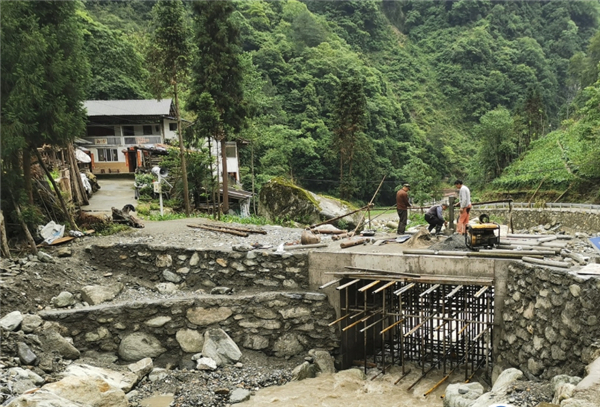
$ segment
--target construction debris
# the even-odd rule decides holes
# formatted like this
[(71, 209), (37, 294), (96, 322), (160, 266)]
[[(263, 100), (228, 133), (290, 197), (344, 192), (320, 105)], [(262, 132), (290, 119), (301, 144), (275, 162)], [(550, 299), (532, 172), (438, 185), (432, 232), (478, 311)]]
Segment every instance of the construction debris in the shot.
[(117, 223), (126, 224), (132, 227), (139, 228), (144, 228), (144, 225), (141, 220), (129, 212), (135, 212), (135, 208), (132, 204), (128, 204), (124, 206), (122, 210), (113, 207), (111, 208), (112, 214), (112, 218), (113, 222)]
[(359, 240), (349, 241), (348, 241), (340, 243), (340, 246), (342, 249), (355, 246), (364, 244), (366, 243), (366, 239), (357, 239)]
[(309, 230), (305, 230), (302, 232), (301, 239), (301, 244), (303, 245), (316, 244), (321, 242), (321, 238), (319, 235), (312, 233), (313, 232)]

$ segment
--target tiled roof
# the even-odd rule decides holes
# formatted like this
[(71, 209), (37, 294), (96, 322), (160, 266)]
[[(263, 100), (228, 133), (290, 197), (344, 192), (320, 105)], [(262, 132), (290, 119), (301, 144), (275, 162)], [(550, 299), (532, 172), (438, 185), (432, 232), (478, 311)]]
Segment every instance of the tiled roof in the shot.
[(159, 101), (157, 100), (92, 100), (84, 102), (84, 106), (87, 110), (87, 116), (154, 116), (158, 115), (167, 116), (171, 115), (171, 109), (172, 99), (163, 99)]

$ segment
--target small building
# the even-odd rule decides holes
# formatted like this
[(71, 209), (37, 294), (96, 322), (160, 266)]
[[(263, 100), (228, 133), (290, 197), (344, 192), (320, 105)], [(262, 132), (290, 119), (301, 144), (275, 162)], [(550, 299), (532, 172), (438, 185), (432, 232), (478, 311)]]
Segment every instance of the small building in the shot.
[[(148, 151), (162, 144), (169, 144), (178, 145), (177, 121), (174, 105), (171, 98), (160, 100), (92, 100), (84, 102), (88, 118), (86, 139), (89, 143), (82, 146), (89, 150), (92, 160), (91, 165), (93, 173), (97, 174), (106, 173), (132, 173), (144, 163), (144, 151)], [(240, 180), (237, 146), (236, 142), (227, 142), (226, 147), (228, 173), (229, 179), (239, 184)], [(220, 144), (213, 140), (211, 147), (213, 157), (220, 157)], [(218, 174), (221, 181), (223, 174)]]

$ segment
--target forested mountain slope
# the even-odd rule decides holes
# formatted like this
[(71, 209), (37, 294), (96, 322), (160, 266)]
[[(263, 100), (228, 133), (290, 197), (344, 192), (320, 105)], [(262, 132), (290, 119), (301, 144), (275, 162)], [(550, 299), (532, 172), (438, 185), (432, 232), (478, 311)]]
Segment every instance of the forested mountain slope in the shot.
[[(542, 155), (556, 161), (559, 150), (534, 151), (548, 144), (543, 137), (582, 108), (589, 97), (579, 96), (581, 88), (594, 83), (597, 74), (589, 44), (598, 27), (598, 5), (597, 1), (507, 2), (489, 1), (267, 1), (235, 1), (236, 12), (230, 17), (240, 26), (245, 72), (245, 94), (251, 113), (247, 128), (237, 136), (251, 141), (250, 147), (241, 152), (248, 186), (252, 155), (258, 184), (274, 176), (285, 176), (312, 190), (367, 201), (385, 174), (381, 197), (384, 202), (392, 202), (394, 189), (403, 182), (413, 183), (413, 195), (420, 200), (436, 194), (443, 182), (460, 176), (479, 189), (490, 184), (502, 191), (535, 188), (539, 182), (536, 177), (503, 182), (506, 167), (518, 160), (508, 172), (524, 172), (516, 166), (529, 162), (522, 157)], [(148, 23), (152, 3), (135, 1), (127, 2), (96, 1), (84, 3), (90, 16), (96, 20), (90, 39), (107, 44), (106, 30), (121, 30), (121, 38), (140, 51), (151, 28)], [(146, 97), (143, 66), (130, 61), (120, 80), (139, 97)], [(348, 134), (343, 119), (353, 114), (356, 132)], [(583, 144), (571, 137), (573, 148), (588, 151)], [(114, 98), (126, 98), (115, 90)], [(554, 183), (564, 183), (558, 174)], [(96, 77), (107, 77), (99, 70)]]

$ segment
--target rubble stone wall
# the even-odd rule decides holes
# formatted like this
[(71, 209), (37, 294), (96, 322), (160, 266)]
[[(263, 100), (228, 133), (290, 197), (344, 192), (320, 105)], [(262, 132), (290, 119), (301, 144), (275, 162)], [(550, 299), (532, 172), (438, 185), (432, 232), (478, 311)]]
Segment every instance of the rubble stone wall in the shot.
[(106, 304), (67, 310), (40, 311), (39, 315), (45, 320), (58, 322), (63, 330), (62, 334), (72, 338), (74, 346), (82, 352), (89, 351), (116, 352), (122, 340), (133, 333), (144, 333), (157, 340), (167, 352), (161, 357), (180, 358), (183, 354), (201, 352), (204, 332), (210, 328), (222, 328), (242, 348), (258, 350), (281, 357), (288, 357), (315, 348), (334, 349), (339, 345), (335, 329), (327, 325), (335, 318), (335, 312), (328, 302), (325, 294), (310, 292), (272, 292), (253, 295), (210, 295), (181, 297), (165, 300), (151, 300), (131, 302), (120, 304)]
[(496, 315), (496, 319), (502, 318), (499, 344), (496, 350), (496, 362), (502, 366), (510, 366), (518, 368), (527, 374), (548, 379), (560, 374), (584, 377), (584, 367), (591, 362), (593, 354), (600, 346), (600, 316), (597, 311), (600, 300), (600, 278), (574, 275), (564, 270), (530, 266), (515, 261), (509, 267), (506, 286), (507, 290), (502, 315)]
[[(537, 208), (539, 209), (512, 209), (512, 220), (514, 229), (527, 229), (541, 225), (548, 225), (551, 227), (560, 224), (563, 228), (567, 228), (575, 231), (586, 232), (600, 230), (600, 212), (592, 210), (577, 210)], [(502, 219), (502, 222), (508, 224), (509, 218), (509, 213), (508, 209), (485, 209), (475, 206), (471, 212), (471, 218), (475, 218), (479, 216), (483, 213)]]
[(226, 286), (237, 291), (256, 289), (268, 291), (286, 289), (308, 289), (308, 254), (286, 252), (282, 254), (264, 250), (255, 250), (243, 252), (189, 249), (157, 245), (135, 244), (116, 244), (114, 245), (95, 245), (87, 248), (94, 263), (135, 276), (155, 282), (171, 282), (177, 284), (185, 283), (185, 289), (196, 289), (201, 288), (207, 290), (217, 286)]

